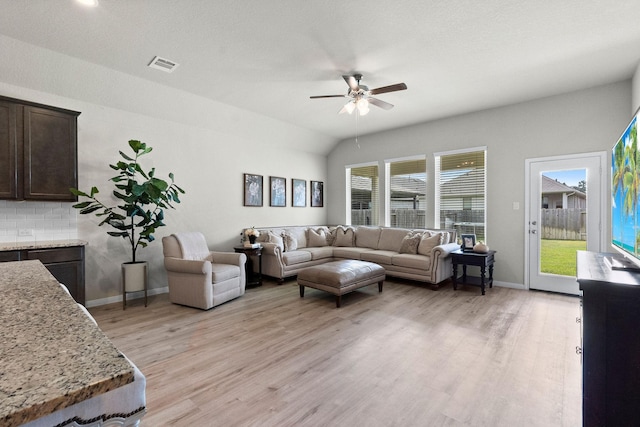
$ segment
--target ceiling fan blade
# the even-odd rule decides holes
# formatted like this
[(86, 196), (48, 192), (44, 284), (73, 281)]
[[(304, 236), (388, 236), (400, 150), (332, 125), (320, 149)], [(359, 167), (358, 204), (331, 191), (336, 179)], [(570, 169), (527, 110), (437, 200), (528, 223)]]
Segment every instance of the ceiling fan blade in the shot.
[(367, 98), (367, 99), (369, 103), (370, 103), (386, 110), (388, 110), (394, 107), (394, 105), (376, 98), (370, 97)]
[(360, 88), (354, 76), (348, 75), (344, 75), (342, 76), (352, 91), (357, 92), (361, 89)]
[(371, 90), (370, 93), (373, 95), (390, 92), (404, 90), (408, 89), (405, 83), (399, 83), (397, 84), (392, 85), (376, 88)]
[(347, 96), (343, 95), (323, 95), (321, 96), (310, 96), (311, 99), (324, 98), (343, 98)]

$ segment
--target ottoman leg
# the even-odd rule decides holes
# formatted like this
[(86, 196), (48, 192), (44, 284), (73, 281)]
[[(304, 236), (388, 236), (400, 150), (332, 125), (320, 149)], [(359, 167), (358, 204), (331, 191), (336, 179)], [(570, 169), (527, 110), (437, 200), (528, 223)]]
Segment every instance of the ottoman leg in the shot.
[(306, 288), (302, 285), (299, 285), (299, 287), (300, 297), (303, 298), (304, 296), (304, 288)]
[(341, 306), (341, 295), (337, 295), (336, 298), (336, 308), (340, 308)]
[(383, 288), (383, 281), (379, 281), (381, 282), (378, 282), (378, 286), (379, 292), (382, 292)]

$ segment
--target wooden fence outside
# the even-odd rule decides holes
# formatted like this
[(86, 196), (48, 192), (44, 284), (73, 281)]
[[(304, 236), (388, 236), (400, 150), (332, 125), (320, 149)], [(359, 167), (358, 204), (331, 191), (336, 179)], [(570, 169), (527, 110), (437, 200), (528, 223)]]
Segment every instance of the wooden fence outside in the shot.
[(542, 239), (557, 240), (586, 240), (586, 210), (582, 209), (541, 209), (541, 219), (540, 230)]
[[(425, 210), (403, 209), (392, 209), (391, 211), (390, 226), (400, 228), (425, 228)], [(371, 225), (378, 225), (376, 224), (372, 224), (372, 214), (370, 209), (354, 210), (352, 212), (352, 224)]]

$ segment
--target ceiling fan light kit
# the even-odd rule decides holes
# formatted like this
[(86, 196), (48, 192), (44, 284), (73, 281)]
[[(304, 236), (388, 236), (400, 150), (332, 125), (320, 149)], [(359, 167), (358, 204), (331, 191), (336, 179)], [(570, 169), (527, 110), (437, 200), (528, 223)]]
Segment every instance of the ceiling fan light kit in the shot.
[(341, 97), (350, 98), (348, 102), (340, 109), (339, 114), (345, 113), (352, 114), (355, 110), (360, 115), (366, 115), (369, 111), (369, 105), (371, 104), (386, 110), (393, 108), (393, 104), (388, 103), (372, 96), (373, 95), (403, 90), (407, 89), (406, 83), (402, 83), (376, 88), (371, 90), (365, 85), (360, 84), (362, 74), (355, 74), (353, 75), (344, 75), (342, 76), (349, 87), (349, 89), (346, 95), (331, 95), (311, 96), (310, 99)]

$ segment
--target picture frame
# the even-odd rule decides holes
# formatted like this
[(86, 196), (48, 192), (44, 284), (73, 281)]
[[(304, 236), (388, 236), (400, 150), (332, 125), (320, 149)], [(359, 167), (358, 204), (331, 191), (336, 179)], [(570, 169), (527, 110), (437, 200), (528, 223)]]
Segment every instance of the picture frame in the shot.
[(270, 181), (269, 185), (270, 191), (270, 206), (275, 207), (286, 207), (286, 178), (270, 176)]
[(306, 180), (291, 178), (292, 196), (292, 207), (306, 207)]
[(467, 252), (473, 251), (476, 241), (476, 235), (474, 234), (462, 234), (461, 237), (461, 250)]
[(255, 206), (259, 207), (263, 206), (263, 176), (261, 175), (243, 173), (243, 206)]
[(323, 207), (323, 201), (324, 197), (323, 192), (323, 181), (313, 181), (312, 179), (310, 189), (310, 207)]

